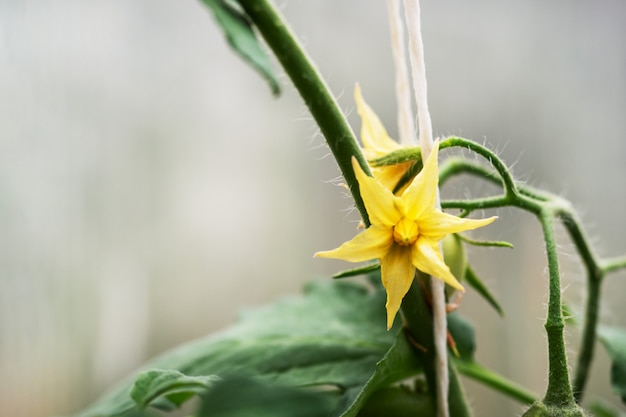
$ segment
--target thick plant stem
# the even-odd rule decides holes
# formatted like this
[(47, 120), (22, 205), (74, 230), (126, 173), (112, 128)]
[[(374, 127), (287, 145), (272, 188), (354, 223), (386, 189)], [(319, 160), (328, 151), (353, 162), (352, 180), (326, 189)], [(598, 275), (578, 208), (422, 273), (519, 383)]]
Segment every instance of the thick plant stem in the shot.
[(359, 191), (359, 186), (351, 166), (351, 158), (356, 157), (364, 171), (370, 175), (369, 169), (357, 143), (354, 135), (336, 101), (319, 73), (291, 31), (286, 22), (269, 0), (239, 0), (238, 2), (252, 21), (276, 56), (302, 97), (320, 128), (351, 192), (356, 205), (366, 225), (369, 225), (369, 219)]
[[(415, 352), (422, 364), (433, 403), (436, 404), (438, 385), (437, 374), (435, 367), (435, 359), (436, 355), (432, 313), (424, 292), (429, 287), (428, 283), (429, 277), (418, 271), (418, 276), (414, 280), (401, 306), (404, 320), (409, 339), (415, 348)], [(470, 417), (471, 414), (454, 362), (448, 361), (449, 379), (448, 403), (450, 416), (457, 417)]]
[(563, 329), (565, 325), (562, 313), (560, 276), (557, 248), (554, 236), (554, 213), (550, 210), (543, 210), (539, 216), (543, 231), (548, 261), (549, 279), (549, 295), (547, 319), (545, 325), (548, 340), (549, 358), (548, 388), (543, 402), (547, 405), (561, 407), (575, 404), (569, 379)]

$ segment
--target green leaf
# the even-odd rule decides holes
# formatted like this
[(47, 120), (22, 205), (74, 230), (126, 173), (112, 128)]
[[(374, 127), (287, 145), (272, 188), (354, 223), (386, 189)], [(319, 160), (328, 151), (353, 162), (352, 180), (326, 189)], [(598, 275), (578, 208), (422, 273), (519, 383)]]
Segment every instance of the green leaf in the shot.
[[(272, 305), (244, 313), (239, 323), (225, 331), (182, 346), (156, 359), (145, 368), (173, 369), (189, 376), (217, 375), (222, 378), (238, 375), (259, 377), (262, 381), (291, 386), (313, 386), (336, 387), (341, 396), (335, 415), (340, 415), (349, 410), (356, 410), (367, 396), (382, 385), (391, 383), (420, 371), (404, 335), (397, 336), (401, 326), (399, 322), (390, 332), (385, 329), (385, 293), (383, 288), (372, 290), (354, 282), (338, 281), (314, 282), (306, 287), (304, 296), (283, 299)], [(83, 413), (82, 417), (109, 416), (117, 415), (135, 407), (129, 393), (135, 379), (131, 378)]]
[(177, 408), (187, 400), (193, 396), (202, 392), (211, 387), (220, 378), (214, 375), (204, 376), (188, 376), (174, 370), (152, 369), (139, 374), (131, 390), (130, 395), (137, 405), (142, 408), (146, 408), (159, 398), (163, 398), (161, 402), (157, 403), (157, 408), (167, 411)]
[(344, 394), (343, 403), (343, 407), (341, 403), (339, 409), (344, 408), (345, 410), (340, 417), (353, 417), (358, 412), (371, 395), (380, 389), (390, 384), (407, 378), (417, 373), (421, 367), (415, 355), (413, 354), (412, 349), (403, 332), (399, 332), (395, 342), (380, 362), (377, 363), (375, 372), (363, 387), (356, 387)]
[(626, 404), (626, 329), (607, 326), (600, 326), (598, 329), (598, 335), (600, 340), (605, 347), (612, 361), (611, 370), (611, 384), (614, 390), (621, 398), (622, 402)]
[(255, 35), (251, 23), (244, 13), (237, 7), (235, 2), (224, 0), (201, 0), (213, 13), (218, 24), (223, 30), (228, 42), (235, 51), (249, 64), (253, 67), (267, 80), (274, 95), (280, 95), (280, 86), (274, 74), (268, 57)]
[(203, 396), (197, 417), (327, 417), (332, 411), (336, 402), (328, 393), (307, 391), (290, 387), (272, 385), (260, 382), (251, 378), (239, 377), (234, 377), (219, 382)]
[(468, 265), (465, 276), (465, 278), (470, 287), (477, 291), (491, 306), (497, 311), (500, 316), (505, 316), (502, 308), (486, 285), (482, 281), (476, 274), (470, 266)]
[(576, 319), (576, 315), (569, 304), (563, 301), (562, 306), (562, 314), (566, 325), (578, 325), (578, 320)]

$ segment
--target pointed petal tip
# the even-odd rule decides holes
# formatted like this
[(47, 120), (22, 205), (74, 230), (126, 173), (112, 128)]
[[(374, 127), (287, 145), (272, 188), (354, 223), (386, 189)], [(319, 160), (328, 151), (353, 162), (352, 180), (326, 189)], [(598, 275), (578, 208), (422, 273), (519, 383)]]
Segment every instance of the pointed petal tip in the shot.
[(315, 253), (314, 253), (313, 257), (316, 258), (328, 258), (329, 256), (328, 254), (333, 251), (319, 251)]
[(395, 318), (395, 314), (392, 316), (388, 315), (387, 324), (387, 331), (389, 331), (393, 326), (393, 325)]
[(357, 81), (355, 84), (354, 91), (354, 96), (357, 102), (361, 95), (362, 97), (360, 85)]
[(390, 306), (388, 301), (386, 305), (387, 317), (387, 330), (390, 330), (393, 326), (396, 317), (400, 308), (400, 305), (394, 306)]
[(463, 293), (465, 292), (465, 288), (452, 274), (449, 270), (449, 267), (447, 271), (451, 273), (450, 274), (442, 277), (435, 277), (441, 279), (446, 284)]
[(492, 223), (499, 218), (497, 217), (499, 216), (493, 216), (488, 218), (482, 219), (477, 219), (479, 220), (483, 220), (484, 222), (484, 226), (488, 225)]

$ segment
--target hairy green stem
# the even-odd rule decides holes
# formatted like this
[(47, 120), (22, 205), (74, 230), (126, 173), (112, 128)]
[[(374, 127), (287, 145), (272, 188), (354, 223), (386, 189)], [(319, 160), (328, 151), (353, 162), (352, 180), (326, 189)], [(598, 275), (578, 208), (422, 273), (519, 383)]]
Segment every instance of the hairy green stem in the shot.
[(543, 210), (539, 217), (543, 231), (548, 261), (549, 279), (549, 297), (547, 318), (545, 324), (548, 342), (548, 357), (549, 361), (548, 368), (548, 386), (544, 400), (544, 404), (560, 407), (575, 404), (569, 379), (567, 360), (564, 338), (564, 329), (565, 325), (562, 313), (560, 273), (556, 242), (554, 236), (554, 213), (549, 210)]
[(449, 137), (443, 141), (450, 144), (449, 146), (465, 147), (482, 156), (490, 162), (502, 178), (506, 196), (511, 197), (517, 193), (517, 187), (513, 178), (508, 168), (503, 161), (499, 159), (495, 153), (489, 149), (474, 142), (460, 137)]
[[(569, 203), (558, 196), (523, 185), (517, 184), (518, 194), (497, 196), (474, 200), (442, 201), (443, 208), (455, 208), (462, 209), (466, 215), (476, 209), (507, 206), (514, 206), (532, 212), (542, 221), (545, 216), (558, 217), (562, 222), (574, 244), (587, 272), (587, 292), (585, 305), (584, 322), (576, 369), (572, 387), (572, 391), (577, 404), (582, 401), (595, 349), (595, 342), (598, 322), (602, 280), (607, 273), (626, 268), (626, 257), (618, 257), (602, 261), (594, 254), (580, 225), (580, 221)], [(440, 173), (440, 184), (446, 181), (452, 176), (464, 173), (478, 176), (496, 185), (503, 185), (501, 178), (493, 171), (482, 166), (459, 158), (451, 158), (443, 164)], [(554, 267), (558, 266), (555, 253), (548, 256), (553, 258)], [(553, 233), (550, 233), (550, 239), (553, 239)]]
[[(507, 198), (513, 198), (517, 193), (517, 187), (509, 170), (502, 160), (500, 160), (494, 152), (487, 148), (477, 143), (467, 139), (459, 137), (448, 137), (440, 142), (439, 150), (441, 150), (452, 147), (460, 147), (468, 149), (479, 155), (483, 156), (496, 170), (500, 176)], [(370, 161), (373, 166), (382, 166), (395, 164), (412, 161), (421, 160), (421, 151), (418, 146), (413, 148), (404, 148), (379, 158)]]
[(269, 0), (237, 0), (252, 21), (276, 56), (302, 97), (320, 128), (351, 192), (357, 208), (366, 225), (369, 225), (369, 219), (359, 191), (359, 186), (352, 168), (351, 162), (352, 156), (356, 158), (365, 172), (370, 174), (369, 169), (357, 143), (353, 133), (337, 103), (323, 79), (295, 37), (282, 16)]
[[(465, 173), (477, 176), (495, 185), (502, 185), (502, 179), (492, 170), (487, 168), (480, 164), (472, 162), (462, 158), (456, 157), (447, 158), (440, 168), (440, 187), (453, 176)], [(538, 201), (548, 202), (555, 196), (547, 192), (535, 189), (531, 187), (521, 184), (516, 184), (516, 188), (520, 194)]]
[(618, 257), (605, 260), (602, 263), (602, 270), (606, 273), (614, 272), (620, 269), (626, 269), (626, 256)]

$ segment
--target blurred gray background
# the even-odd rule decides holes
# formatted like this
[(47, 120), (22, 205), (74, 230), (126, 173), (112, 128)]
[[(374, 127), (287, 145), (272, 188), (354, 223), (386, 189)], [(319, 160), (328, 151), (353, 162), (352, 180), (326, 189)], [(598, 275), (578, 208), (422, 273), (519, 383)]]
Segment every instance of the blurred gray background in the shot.
[[(353, 235), (358, 217), (342, 190), (331, 183), (339, 174), (315, 125), (289, 80), (282, 75), (283, 97), (274, 99), (262, 79), (229, 50), (210, 14), (199, 1), (112, 0), (104, 2), (73, 0), (4, 0), (0, 4), (0, 411), (8, 417), (66, 415), (91, 402), (107, 387), (152, 356), (178, 344), (225, 327), (235, 319), (238, 311), (298, 292), (304, 282), (326, 277), (349, 264), (311, 258), (314, 251), (333, 248)], [(578, 207), (599, 254), (609, 256), (625, 253), (624, 215), (626, 163), (626, 2), (621, 0), (581, 1), (425, 1), (423, 12), (430, 108), (436, 135), (458, 134), (490, 145), (513, 167), (517, 178), (566, 196)], [(480, 343), (477, 359), (542, 394), (545, 388), (546, 347), (543, 332), (547, 277), (539, 226), (531, 216), (516, 210), (501, 210), (499, 222), (476, 236), (512, 241), (517, 249), (472, 249), (474, 267), (499, 297), (508, 315), (503, 321), (472, 290), (464, 297), (462, 311), (474, 323)], [(361, 129), (352, 98), (354, 83), (360, 82), (366, 98), (395, 137), (394, 82), (384, 1), (282, 0), (280, 6), (330, 84), (355, 129)], [(470, 382), (468, 391), (478, 416), (519, 415), (523, 407)], [(566, 297), (576, 306), (584, 288), (580, 265), (566, 234), (559, 232)], [(610, 276), (605, 285), (604, 322), (624, 325), (624, 272)], [(589, 398), (610, 392), (606, 354), (599, 347)], [(579, 332), (569, 328), (570, 351), (576, 347)], [(467, 182), (459, 181), (452, 188), (467, 196)]]

